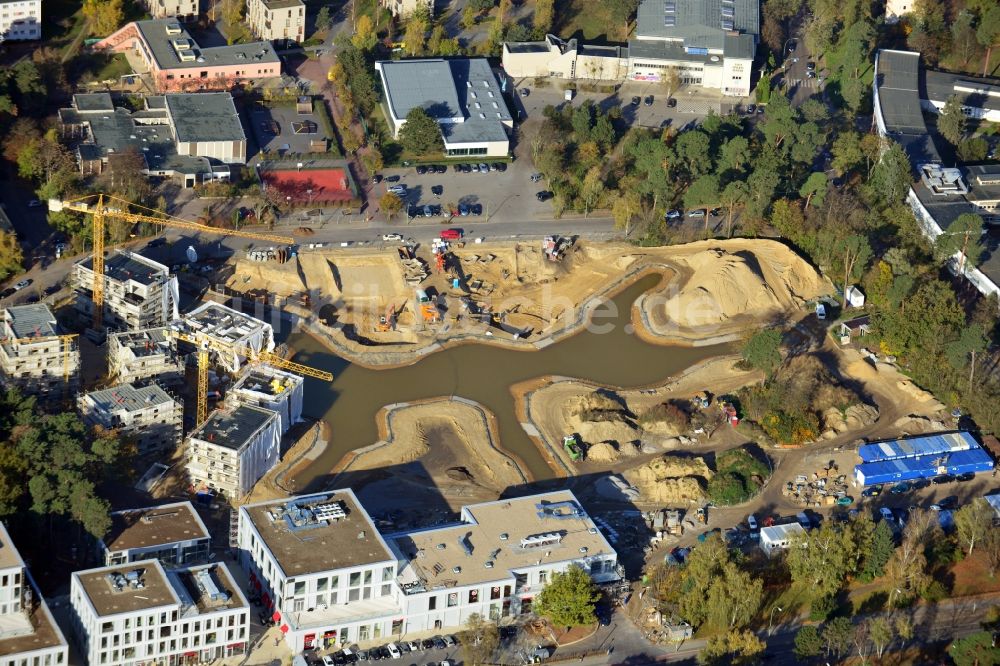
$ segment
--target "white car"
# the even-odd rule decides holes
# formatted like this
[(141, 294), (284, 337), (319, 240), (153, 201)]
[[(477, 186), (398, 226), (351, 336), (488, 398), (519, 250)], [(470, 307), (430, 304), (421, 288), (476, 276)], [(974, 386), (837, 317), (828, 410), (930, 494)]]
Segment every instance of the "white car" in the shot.
[(400, 658), (402, 653), (398, 646), (394, 643), (389, 643), (386, 647), (391, 657), (391, 658), (395, 659)]
[(27, 287), (31, 284), (31, 280), (27, 279), (26, 280), (22, 280), (16, 283), (13, 287), (15, 291), (19, 291)]
[(758, 528), (758, 524), (755, 515), (750, 515), (747, 519), (748, 528), (752, 531), (756, 531)]
[(815, 312), (817, 319), (821, 320), (825, 320), (827, 315), (825, 305), (822, 303), (817, 303), (816, 305)]
[(389, 233), (385, 234), (382, 234), (382, 241), (392, 241), (403, 242), (403, 235), (396, 233)]
[(335, 662), (332, 656), (328, 655), (323, 655), (322, 660), (323, 666), (335, 666)]
[(670, 210), (665, 214), (665, 218), (669, 220), (680, 219), (682, 215), (681, 211), (674, 209), (675, 210)]

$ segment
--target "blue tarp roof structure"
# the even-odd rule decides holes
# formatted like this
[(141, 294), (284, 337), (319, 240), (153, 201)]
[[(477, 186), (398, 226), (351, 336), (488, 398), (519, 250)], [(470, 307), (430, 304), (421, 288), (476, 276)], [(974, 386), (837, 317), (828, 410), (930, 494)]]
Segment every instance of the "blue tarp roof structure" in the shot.
[(856, 478), (865, 485), (931, 477), (944, 473), (957, 474), (993, 470), (994, 462), (986, 451), (978, 447), (947, 454), (926, 455), (914, 458), (907, 458), (863, 463), (855, 466)]
[(969, 432), (938, 433), (918, 437), (860, 445), (858, 452), (862, 462), (866, 463), (917, 457), (924, 455), (937, 455), (975, 448), (980, 446)]

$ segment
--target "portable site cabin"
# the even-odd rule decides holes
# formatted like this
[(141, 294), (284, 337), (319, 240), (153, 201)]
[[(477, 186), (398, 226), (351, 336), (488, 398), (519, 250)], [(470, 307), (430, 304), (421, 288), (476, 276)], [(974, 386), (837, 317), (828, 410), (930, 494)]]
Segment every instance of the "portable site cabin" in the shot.
[(864, 307), (866, 296), (856, 285), (850, 285), (846, 291), (846, 299), (847, 303), (850, 307), (859, 308)]

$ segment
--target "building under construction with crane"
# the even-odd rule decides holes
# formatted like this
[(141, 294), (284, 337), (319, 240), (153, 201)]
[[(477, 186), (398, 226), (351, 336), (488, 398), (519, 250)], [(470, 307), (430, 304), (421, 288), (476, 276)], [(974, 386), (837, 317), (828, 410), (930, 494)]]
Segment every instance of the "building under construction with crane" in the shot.
[(236, 383), (227, 392), (227, 405), (234, 407), (241, 404), (256, 406), (274, 411), (278, 414), (281, 434), (287, 433), (291, 426), (302, 421), (303, 394), (304, 380), (299, 376), (264, 364), (249, 367)]
[[(178, 318), (178, 284), (176, 276), (171, 276), (168, 267), (136, 253), (119, 250), (104, 261), (103, 321), (108, 328), (120, 330), (134, 330), (159, 326)], [(85, 316), (92, 317), (94, 312), (93, 285), (95, 278), (93, 268), (93, 257), (87, 257), (74, 266), (72, 283), (77, 295), (76, 308)]]
[(91, 392), (78, 397), (77, 406), (84, 421), (88, 425), (117, 430), (123, 438), (134, 443), (140, 455), (163, 451), (172, 451), (182, 439), (183, 405), (178, 399), (156, 384), (139, 387), (129, 384), (123, 384), (109, 388)]
[(5, 389), (16, 388), (25, 393), (48, 397), (69, 396), (80, 387), (80, 354), (76, 335), (64, 335), (48, 305), (40, 303), (8, 307), (3, 311), (0, 344), (0, 374)]
[(129, 383), (154, 379), (160, 384), (169, 385), (183, 382), (184, 374), (184, 362), (182, 357), (177, 351), (176, 339), (166, 335), (166, 327), (155, 327), (141, 330), (125, 332), (109, 335), (107, 343), (107, 353), (109, 377), (120, 383)]

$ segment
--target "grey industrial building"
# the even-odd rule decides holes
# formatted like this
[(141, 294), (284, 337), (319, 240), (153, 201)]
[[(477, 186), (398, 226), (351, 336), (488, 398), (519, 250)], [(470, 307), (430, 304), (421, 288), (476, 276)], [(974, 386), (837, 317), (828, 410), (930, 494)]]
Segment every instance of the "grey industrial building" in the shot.
[[(136, 253), (118, 249), (114, 254), (106, 258), (104, 268), (104, 323), (109, 329), (134, 330), (160, 326), (178, 317), (178, 300), (179, 296), (177, 278), (170, 275), (168, 267)], [(77, 294), (76, 307), (86, 317), (92, 316), (94, 308), (93, 297), (93, 257), (87, 256), (74, 266), (72, 282)]]
[(122, 384), (85, 394), (77, 397), (77, 407), (85, 423), (111, 430), (117, 430), (124, 439), (134, 443), (140, 456), (155, 452), (171, 452), (181, 440), (183, 435), (183, 403), (156, 384), (137, 387), (131, 384)]
[(446, 154), (450, 156), (506, 156), (509, 152), (509, 132), (513, 127), (513, 120), (505, 101), (498, 81), (487, 60), (482, 58), (458, 58), (454, 59), (422, 59), (376, 62), (376, 68), (379, 73), (384, 93), (383, 111), (395, 137), (405, 123), (407, 114), (414, 108), (422, 108), (437, 121), (441, 129)]
[(43, 303), (7, 307), (2, 313), (2, 339), (0, 343), (0, 373), (5, 389), (16, 388), (24, 393), (57, 397), (73, 393), (79, 386), (80, 353), (76, 337), (62, 337), (62, 332), (51, 309)]
[(131, 149), (139, 153), (143, 161), (143, 173), (150, 176), (175, 177), (185, 187), (212, 181), (229, 181), (232, 165), (246, 163), (247, 140), (231, 95), (227, 92), (214, 93), (183, 93), (144, 97), (142, 110), (134, 111), (115, 104), (109, 93), (75, 94), (70, 108), (59, 109), (60, 126), (64, 140), (80, 140), (75, 150), (82, 175), (98, 174), (109, 168), (113, 171), (122, 153)]
[[(944, 165), (931, 133), (924, 120), (922, 111), (920, 53), (883, 49), (878, 52), (873, 90), (876, 125), (880, 135), (899, 143), (907, 154), (914, 174), (914, 182), (907, 196), (907, 202), (924, 233), (932, 240), (943, 234), (960, 215), (967, 213), (979, 214), (989, 224), (1000, 222), (1000, 166), (978, 166), (961, 169)], [(949, 261), (953, 272), (961, 273), (983, 294), (1000, 294), (1000, 234), (992, 229), (983, 240), (986, 248), (978, 266), (959, 266), (959, 256), (954, 257)]]

